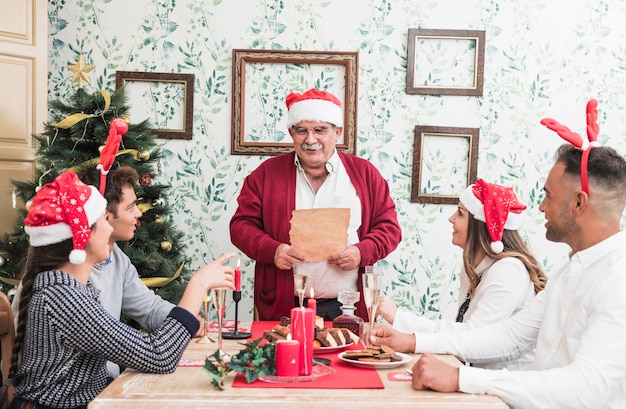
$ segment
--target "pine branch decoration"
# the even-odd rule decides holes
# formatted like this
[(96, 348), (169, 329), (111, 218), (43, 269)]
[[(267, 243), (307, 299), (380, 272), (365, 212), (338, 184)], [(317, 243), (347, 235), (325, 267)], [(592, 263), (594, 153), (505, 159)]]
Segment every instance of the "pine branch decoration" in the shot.
[(240, 352), (232, 356), (228, 363), (221, 358), (219, 349), (210, 356), (206, 358), (204, 369), (210, 376), (212, 385), (219, 390), (224, 390), (224, 378), (232, 371), (244, 374), (247, 382), (251, 383), (257, 380), (260, 375), (270, 375), (272, 376), (276, 374), (275, 359), (275, 345), (270, 343), (266, 343), (262, 346), (259, 345), (265, 340), (262, 337), (245, 344), (241, 343), (244, 347)]

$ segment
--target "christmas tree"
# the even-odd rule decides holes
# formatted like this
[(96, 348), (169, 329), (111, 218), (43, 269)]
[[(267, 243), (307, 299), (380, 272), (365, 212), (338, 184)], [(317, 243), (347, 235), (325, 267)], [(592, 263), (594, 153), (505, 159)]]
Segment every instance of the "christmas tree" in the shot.
[(126, 165), (134, 167), (140, 175), (140, 183), (135, 189), (138, 199), (138, 206), (143, 214), (132, 241), (117, 243), (131, 260), (145, 284), (165, 299), (177, 305), (185, 288), (190, 274), (185, 265), (184, 247), (180, 242), (183, 235), (172, 223), (168, 216), (172, 210), (167, 206), (166, 191), (171, 187), (154, 182), (159, 173), (160, 148), (148, 122), (132, 123), (122, 87), (114, 92), (103, 90), (88, 93), (82, 86), (83, 81), (90, 82), (87, 73), (94, 67), (84, 65), (81, 56), (77, 64), (68, 67), (74, 72), (73, 82), (79, 82), (78, 90), (65, 101), (57, 100), (49, 102), (53, 121), (46, 124), (43, 134), (35, 136), (37, 141), (36, 176), (34, 181), (12, 181), (16, 193), (27, 206), (20, 209), (13, 233), (3, 234), (0, 238), (0, 285), (3, 292), (10, 294), (18, 283), (22, 268), (23, 256), (28, 252), (28, 239), (23, 228), (23, 220), (27, 212), (28, 204), (40, 186), (52, 181), (58, 174), (69, 169), (76, 171), (86, 167), (96, 167), (109, 132), (109, 123), (116, 118), (123, 118), (129, 122), (128, 131), (123, 137), (112, 167)]

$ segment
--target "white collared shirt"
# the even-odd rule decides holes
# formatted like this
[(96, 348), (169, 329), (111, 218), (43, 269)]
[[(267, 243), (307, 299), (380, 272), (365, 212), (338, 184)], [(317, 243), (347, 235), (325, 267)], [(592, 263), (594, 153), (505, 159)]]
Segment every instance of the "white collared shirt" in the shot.
[(487, 370), (471, 367), (461, 367), (459, 373), (460, 391), (471, 393), (488, 393), (497, 395), (514, 407), (525, 408), (626, 408), (626, 231), (621, 231), (596, 245), (572, 255), (569, 262), (555, 275), (549, 279), (545, 289), (537, 295), (531, 304), (509, 320), (473, 330), (453, 333), (421, 334), (416, 340), (416, 351), (437, 353), (450, 352), (471, 361), (515, 355), (536, 343), (535, 365), (532, 371)]
[[(475, 269), (480, 279), (464, 317), (463, 322), (457, 322), (446, 320), (433, 320), (415, 315), (403, 310), (398, 310), (394, 318), (393, 327), (404, 333), (416, 333), (416, 337), (420, 337), (422, 332), (440, 332), (454, 330), (465, 330), (503, 321), (509, 318), (526, 306), (530, 304), (535, 297), (534, 286), (530, 279), (528, 271), (523, 263), (515, 257), (508, 257), (498, 260), (486, 256)], [(531, 350), (518, 359), (478, 363), (472, 362), (475, 366), (483, 368), (496, 369), (506, 368), (512, 370), (532, 368), (535, 353)], [(459, 305), (465, 301), (469, 285), (467, 275), (463, 269), (461, 273), (461, 290), (459, 298)]]
[[(331, 208), (350, 208), (350, 220), (348, 230), (348, 246), (358, 242), (358, 229), (361, 223), (361, 204), (355, 188), (350, 179), (342, 162), (336, 150), (326, 164), (326, 168), (329, 173), (322, 185), (316, 193), (311, 186), (300, 163), (298, 156), (295, 156), (295, 163), (298, 170), (296, 180), (296, 209)], [(336, 298), (339, 291), (345, 290), (354, 291), (358, 290), (357, 286), (358, 268), (353, 270), (345, 271), (334, 265), (318, 263), (325, 267), (317, 272), (310, 278), (307, 288), (313, 287), (316, 298)], [(304, 293), (308, 295), (308, 289)]]

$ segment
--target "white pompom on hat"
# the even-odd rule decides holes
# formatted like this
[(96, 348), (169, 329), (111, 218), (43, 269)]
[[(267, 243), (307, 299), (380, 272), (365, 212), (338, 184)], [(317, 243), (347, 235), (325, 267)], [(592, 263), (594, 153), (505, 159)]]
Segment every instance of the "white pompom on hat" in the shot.
[(85, 247), (91, 235), (91, 227), (99, 217), (103, 215), (106, 209), (107, 202), (95, 187), (84, 184), (74, 172), (66, 171), (58, 176), (54, 181), (43, 186), (36, 194), (29, 208), (28, 214), (24, 221), (24, 228), (29, 237), (30, 246), (40, 247), (62, 242), (68, 239), (73, 239), (73, 249), (69, 256), (69, 261), (74, 264), (82, 264), (86, 259)]
[(486, 223), (488, 231), (492, 240), (491, 247), (494, 252), (498, 254), (502, 252), (504, 248), (502, 241), (503, 230), (516, 230), (520, 225), (522, 219), (521, 213), (528, 207), (518, 200), (512, 188), (486, 182), (482, 179), (478, 179), (475, 184), (471, 185), (460, 195), (459, 200), (476, 219)]
[(339, 127), (343, 127), (343, 111), (341, 105), (341, 101), (331, 93), (312, 88), (302, 94), (294, 92), (290, 93), (286, 99), (286, 105), (288, 110), (287, 127), (289, 128), (302, 121), (308, 121), (327, 122)]

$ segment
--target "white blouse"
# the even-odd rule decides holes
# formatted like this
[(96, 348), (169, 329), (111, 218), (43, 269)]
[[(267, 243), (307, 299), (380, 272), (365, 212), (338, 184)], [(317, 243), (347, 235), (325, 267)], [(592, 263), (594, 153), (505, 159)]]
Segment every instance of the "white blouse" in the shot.
[[(415, 333), (417, 339), (421, 333), (428, 333), (455, 330), (462, 330), (483, 326), (487, 324), (503, 321), (512, 316), (532, 301), (535, 296), (534, 286), (530, 279), (529, 274), (523, 263), (517, 258), (509, 257), (496, 261), (486, 256), (476, 268), (480, 280), (465, 314), (463, 323), (446, 320), (433, 320), (412, 314), (406, 311), (398, 310), (394, 319), (393, 327), (401, 332), (410, 333)], [(491, 362), (474, 363), (473, 366), (494, 369), (506, 368), (511, 370), (530, 369), (534, 360), (534, 351), (529, 351), (519, 359), (511, 360), (499, 360)], [(459, 306), (465, 301), (469, 282), (464, 269), (461, 273), (461, 287), (459, 295)]]

